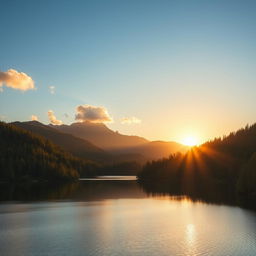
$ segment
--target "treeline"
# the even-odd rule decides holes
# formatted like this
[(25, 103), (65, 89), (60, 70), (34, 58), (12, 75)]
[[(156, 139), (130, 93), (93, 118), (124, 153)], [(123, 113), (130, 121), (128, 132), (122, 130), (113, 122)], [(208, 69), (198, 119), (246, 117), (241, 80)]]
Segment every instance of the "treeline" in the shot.
[(69, 180), (78, 179), (80, 175), (87, 176), (93, 176), (95, 168), (98, 165), (89, 161), (82, 160), (64, 151), (49, 141), (44, 138), (12, 125), (0, 122), (0, 181), (36, 180), (54, 181), (58, 180)]
[(228, 193), (232, 192), (246, 197), (256, 197), (256, 124), (251, 126), (248, 126), (222, 138), (217, 138), (198, 147), (194, 147), (183, 155), (179, 153), (172, 155), (168, 158), (161, 159), (157, 161), (148, 162), (142, 169), (138, 176), (139, 180), (146, 189), (158, 192), (166, 192), (181, 191), (185, 193), (189, 193), (195, 189), (201, 193), (209, 191), (224, 191)]

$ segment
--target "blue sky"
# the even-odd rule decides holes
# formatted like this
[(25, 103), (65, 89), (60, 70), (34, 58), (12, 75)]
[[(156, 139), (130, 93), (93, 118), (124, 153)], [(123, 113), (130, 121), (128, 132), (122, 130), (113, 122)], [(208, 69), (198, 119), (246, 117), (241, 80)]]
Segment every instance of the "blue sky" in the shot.
[[(228, 133), (256, 120), (256, 80), (255, 76), (256, 62), (256, 1), (202, 1), (193, 0), (183, 1), (140, 0), (92, 1), (46, 1), (7, 1), (1, 0), (0, 32), (1, 31), (0, 71), (6, 71), (11, 68), (25, 73), (32, 77), (35, 82), (36, 90), (23, 92), (4, 87), (0, 95), (0, 114), (6, 121), (29, 120), (32, 114), (37, 115), (40, 121), (48, 124), (47, 111), (53, 110), (57, 118), (66, 123), (74, 122), (75, 110), (78, 105), (86, 104), (105, 107), (114, 121), (109, 127), (123, 133), (140, 135), (150, 139), (180, 140), (189, 133), (199, 137), (201, 141)], [(134, 116), (142, 120), (140, 124), (125, 125), (120, 123), (120, 118)], [(48, 86), (55, 86), (55, 94), (50, 94)]]

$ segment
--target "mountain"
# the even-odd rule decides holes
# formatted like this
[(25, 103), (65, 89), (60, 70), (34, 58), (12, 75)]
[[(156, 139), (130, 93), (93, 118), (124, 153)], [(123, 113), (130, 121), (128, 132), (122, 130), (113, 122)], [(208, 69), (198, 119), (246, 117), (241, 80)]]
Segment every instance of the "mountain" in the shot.
[(120, 148), (133, 147), (141, 145), (146, 143), (149, 141), (144, 138), (137, 136), (133, 136), (123, 135), (113, 131), (105, 125), (101, 123), (96, 123), (98, 124), (87, 122), (80, 123), (74, 123), (70, 125), (58, 125), (60, 126), (52, 125), (49, 126), (57, 129), (62, 132), (71, 134), (75, 136), (89, 141), (95, 145), (106, 150), (111, 150)]
[(60, 147), (66, 151), (78, 157), (102, 163), (116, 163), (132, 161), (136, 161), (142, 163), (147, 160), (140, 154), (135, 153), (131, 152), (127, 153), (125, 152), (114, 154), (105, 151), (94, 145), (87, 140), (74, 136), (71, 134), (60, 131), (57, 126), (49, 125), (45, 125), (37, 121), (30, 121), (26, 122), (16, 122), (10, 123), (18, 127), (34, 133), (44, 137)]
[(105, 160), (109, 158), (109, 154), (105, 152), (88, 141), (74, 136), (70, 134), (61, 132), (61, 131), (47, 125), (45, 125), (37, 121), (29, 121), (27, 122), (18, 122), (10, 123), (18, 127), (22, 128), (26, 130), (42, 136), (51, 141), (65, 150), (71, 153), (76, 156), (81, 157), (85, 159), (96, 161), (101, 161)]
[(142, 155), (148, 160), (154, 160), (165, 157), (169, 157), (170, 155), (174, 153), (179, 152), (183, 153), (188, 150), (188, 147), (183, 145), (176, 142), (156, 141), (151, 141), (153, 142), (148, 142), (138, 146), (134, 147), (119, 149), (119, 151), (115, 150), (111, 153), (118, 153), (116, 152), (129, 154), (130, 153), (134, 153)]
[(82, 161), (68, 153), (63, 151), (57, 146), (42, 137), (12, 125), (0, 122), (0, 181), (35, 180), (46, 180), (50, 181), (57, 180), (64, 180), (77, 179), (79, 176), (79, 172), (85, 172), (87, 167), (85, 161)]
[(74, 123), (70, 125), (62, 125), (58, 126), (50, 125), (50, 126), (63, 132), (68, 133), (81, 138), (89, 141), (96, 145), (113, 154), (124, 161), (131, 161), (135, 160), (140, 162), (144, 162), (148, 160), (159, 159), (157, 158), (167, 157), (171, 154), (177, 152), (185, 152), (187, 149), (187, 147), (175, 142), (155, 141), (149, 141), (142, 137), (134, 136), (123, 135), (113, 131), (105, 125), (101, 123), (96, 124), (88, 122), (81, 123)]
[[(123, 135), (113, 131), (103, 124), (93, 124), (88, 122), (57, 126), (58, 125), (45, 125), (37, 121), (30, 121), (26, 122), (15, 122), (11, 124), (42, 136), (74, 155), (86, 159), (99, 162), (110, 163), (130, 162), (135, 161), (142, 163), (147, 161), (169, 156), (169, 155), (178, 151), (183, 152), (188, 148), (176, 142), (154, 141), (151, 142), (141, 137)], [(105, 150), (101, 149), (102, 146)]]

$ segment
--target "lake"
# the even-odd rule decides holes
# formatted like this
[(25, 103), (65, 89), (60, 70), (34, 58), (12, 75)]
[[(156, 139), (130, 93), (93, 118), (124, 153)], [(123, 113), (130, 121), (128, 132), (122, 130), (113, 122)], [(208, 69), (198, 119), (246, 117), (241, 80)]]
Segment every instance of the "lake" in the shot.
[(224, 256), (229, 255), (236, 256), (256, 256), (256, 212), (233, 206), (209, 203), (183, 196), (158, 195), (148, 194), (138, 185), (134, 177), (117, 178), (113, 177), (102, 177), (95, 180), (84, 180), (71, 184), (45, 186), (33, 185), (29, 187), (1, 186), (0, 192), (0, 256), (21, 255), (27, 256), (60, 255), (73, 256), (77, 255), (100, 256), (107, 255), (111, 256), (130, 255), (160, 256), (165, 255), (203, 255)]

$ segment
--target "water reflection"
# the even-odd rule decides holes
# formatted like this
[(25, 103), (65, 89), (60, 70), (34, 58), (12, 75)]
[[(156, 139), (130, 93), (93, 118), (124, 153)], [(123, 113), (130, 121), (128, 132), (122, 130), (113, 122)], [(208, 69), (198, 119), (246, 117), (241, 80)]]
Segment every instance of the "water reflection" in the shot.
[(156, 199), (166, 199), (167, 197), (171, 200), (180, 201), (184, 207), (189, 201), (196, 202), (202, 202), (211, 204), (230, 205), (238, 205), (247, 208), (255, 209), (256, 205), (251, 201), (247, 201), (240, 198), (236, 197), (234, 192), (225, 190), (220, 187), (214, 190), (207, 190), (201, 191), (196, 189), (184, 191), (174, 190), (170, 192), (162, 191), (164, 189), (157, 187), (152, 187), (138, 184), (134, 177), (126, 177), (122, 180), (111, 177), (111, 178), (102, 177), (104, 178), (89, 180), (82, 180), (78, 182), (53, 184), (45, 183), (15, 184), (1, 184), (0, 189), (0, 201), (54, 201), (58, 200), (75, 201), (92, 201), (123, 198), (140, 198), (153, 197)]
[(146, 197), (146, 195), (141, 188), (137, 185), (136, 181), (132, 180), (85, 180), (77, 182), (71, 183), (48, 184), (50, 183), (14, 184), (3, 184), (0, 187), (0, 201), (53, 201), (57, 200), (80, 201), (93, 201), (110, 199), (127, 198), (139, 198)]
[[(51, 185), (33, 184), (29, 186), (18, 186), (1, 188), (1, 200), (30, 201), (21, 203), (12, 202), (0, 204), (0, 240), (1, 256), (26, 255), (60, 255), (75, 256), (84, 255), (91, 256), (136, 255), (140, 256), (185, 255), (213, 255), (217, 256), (230, 255), (239, 256), (243, 255), (252, 256), (256, 255), (256, 217), (254, 212), (235, 207), (213, 204), (205, 204), (201, 198), (176, 195), (172, 196), (168, 194), (150, 192), (146, 193), (135, 181), (84, 181), (68, 184)], [(4, 197), (2, 191), (6, 191)], [(30, 202), (36, 200), (41, 202)]]
[(187, 244), (190, 246), (192, 246), (194, 241), (195, 241), (195, 228), (194, 224), (187, 224), (186, 229), (186, 234)]
[(178, 200), (182, 200), (184, 204), (184, 198), (193, 202), (201, 202), (211, 204), (225, 205), (238, 206), (249, 209), (256, 210), (256, 205), (254, 200), (248, 198), (240, 197), (232, 187), (224, 186), (220, 184), (211, 184), (212, 186), (208, 188), (206, 187), (202, 188), (201, 186), (187, 187), (182, 189), (182, 190), (178, 187), (164, 187), (156, 183), (157, 184), (139, 184), (145, 193), (149, 196), (157, 197), (162, 196), (164, 197), (169, 196), (173, 199)]

